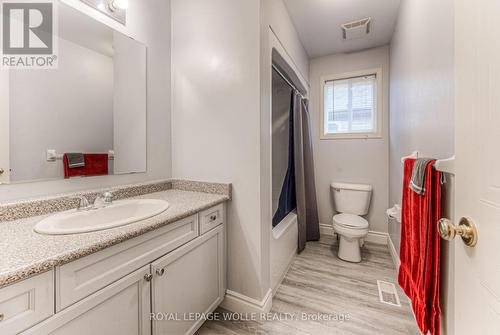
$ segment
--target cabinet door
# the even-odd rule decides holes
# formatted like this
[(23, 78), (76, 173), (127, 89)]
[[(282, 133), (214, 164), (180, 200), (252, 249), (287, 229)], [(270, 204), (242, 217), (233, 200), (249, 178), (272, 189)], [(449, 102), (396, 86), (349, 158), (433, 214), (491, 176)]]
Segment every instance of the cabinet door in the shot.
[(54, 271), (49, 271), (44, 273), (24, 280), (0, 289), (0, 334), (5, 335), (17, 334), (21, 331), (26, 329), (48, 318), (54, 314)]
[(200, 327), (204, 320), (195, 314), (212, 312), (221, 302), (224, 296), (225, 284), (224, 270), (225, 266), (224, 249), (224, 224), (209, 232), (184, 246), (152, 263), (153, 280), (152, 285), (153, 327), (153, 335), (177, 335), (192, 334)]
[(102, 250), (98, 252), (56, 268), (56, 311), (58, 312), (68, 307), (74, 303), (96, 292), (119, 279), (160, 257), (192, 240), (198, 236), (198, 215), (196, 214), (135, 238)]
[(27, 330), (25, 334), (35, 334), (86, 335), (90, 334), (129, 335), (151, 335), (150, 306), (151, 301), (150, 268), (148, 265), (111, 284), (103, 289), (56, 314), (51, 318)]

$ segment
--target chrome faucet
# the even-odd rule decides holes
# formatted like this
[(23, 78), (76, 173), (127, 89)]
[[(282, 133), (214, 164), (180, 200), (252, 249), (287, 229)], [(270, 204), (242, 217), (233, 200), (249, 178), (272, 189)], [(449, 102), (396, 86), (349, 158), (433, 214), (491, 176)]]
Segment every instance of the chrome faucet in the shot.
[(73, 199), (77, 199), (79, 200), (77, 208), (77, 211), (89, 210), (93, 208), (93, 207), (85, 196), (75, 196), (71, 198)]
[(113, 200), (113, 196), (112, 192), (106, 191), (108, 192), (104, 192), (95, 199), (93, 207), (94, 208), (96, 209), (105, 207), (112, 204)]

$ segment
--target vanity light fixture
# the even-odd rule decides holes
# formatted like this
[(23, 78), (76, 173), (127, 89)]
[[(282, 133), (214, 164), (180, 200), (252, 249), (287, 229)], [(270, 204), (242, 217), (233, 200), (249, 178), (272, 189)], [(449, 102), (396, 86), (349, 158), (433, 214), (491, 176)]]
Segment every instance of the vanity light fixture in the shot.
[(106, 11), (106, 6), (104, 2), (102, 1), (97, 5), (97, 9), (99, 9), (101, 11)]
[(125, 25), (126, 23), (126, 12), (128, 7), (129, 1), (127, 0), (81, 0), (81, 1), (103, 13), (121, 23)]
[(113, 12), (119, 9), (124, 10), (126, 10), (128, 7), (128, 0), (108, 0), (108, 8)]

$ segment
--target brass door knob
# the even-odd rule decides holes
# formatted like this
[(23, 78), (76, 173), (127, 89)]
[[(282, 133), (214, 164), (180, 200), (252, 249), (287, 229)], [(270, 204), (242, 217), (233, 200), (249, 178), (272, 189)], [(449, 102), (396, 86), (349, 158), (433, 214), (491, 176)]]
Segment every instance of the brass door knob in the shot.
[(462, 238), (463, 242), (468, 246), (473, 247), (477, 244), (477, 238), (478, 238), (476, 226), (471, 218), (465, 217), (460, 219), (458, 226), (456, 226), (448, 219), (444, 218), (439, 220), (438, 225), (438, 229), (440, 237), (444, 239), (449, 241), (454, 239), (458, 235)]
[(153, 276), (151, 275), (153, 274), (148, 273), (144, 275), (144, 279), (149, 282), (150, 281), (151, 281)]
[(4, 173), (5, 172), (3, 168), (0, 168), (0, 175)]

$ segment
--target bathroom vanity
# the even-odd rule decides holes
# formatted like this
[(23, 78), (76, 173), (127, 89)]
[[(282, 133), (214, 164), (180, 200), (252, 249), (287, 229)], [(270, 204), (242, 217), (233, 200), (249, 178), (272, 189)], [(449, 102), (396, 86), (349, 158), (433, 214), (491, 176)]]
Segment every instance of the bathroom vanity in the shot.
[[(147, 193), (134, 198), (167, 200), (171, 206), (165, 212), (148, 219), (117, 228), (87, 233), (67, 235), (42, 235), (33, 231), (33, 227), (49, 214), (0, 223), (0, 233), (4, 233), (5, 241), (0, 246), (6, 261), (2, 261), (0, 269), (0, 334), (9, 334), (193, 334), (204, 322), (203, 313), (210, 313), (223, 301), (225, 290), (225, 202), (230, 199), (230, 194), (217, 194), (194, 191), (183, 182), (174, 183), (171, 189), (153, 193)], [(43, 209), (55, 207), (39, 201), (36, 206)], [(2, 215), (18, 215), (12, 208), (7, 208)], [(26, 202), (17, 208), (23, 210)]]

